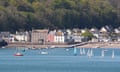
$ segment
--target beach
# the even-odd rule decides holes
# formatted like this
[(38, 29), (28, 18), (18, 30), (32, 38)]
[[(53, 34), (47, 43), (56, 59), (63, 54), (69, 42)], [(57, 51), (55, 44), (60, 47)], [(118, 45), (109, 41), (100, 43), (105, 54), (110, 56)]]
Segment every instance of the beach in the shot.
[(96, 42), (92, 43), (88, 43), (84, 45), (79, 46), (76, 48), (120, 48), (120, 43), (118, 42)]
[[(5, 47), (9, 48), (13, 47), (11, 48), (16, 47), (21, 47), (34, 48), (66, 48), (73, 47), (71, 46), (76, 44), (52, 44), (46, 45), (48, 44), (43, 45), (37, 44), (33, 44), (19, 43), (9, 43), (11, 44), (7, 44), (9, 45)], [(120, 48), (120, 43), (118, 42), (93, 42), (95, 43), (91, 42), (87, 42), (89, 43), (82, 44), (74, 47), (79, 48)]]

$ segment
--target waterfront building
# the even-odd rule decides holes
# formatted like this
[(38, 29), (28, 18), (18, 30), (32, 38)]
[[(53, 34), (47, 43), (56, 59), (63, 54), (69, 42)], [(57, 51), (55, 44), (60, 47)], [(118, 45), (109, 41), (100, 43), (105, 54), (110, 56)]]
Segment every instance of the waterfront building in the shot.
[(118, 34), (120, 33), (120, 29), (119, 28), (115, 28), (114, 31), (117, 35)]
[(21, 41), (28, 42), (29, 40), (29, 34), (26, 30), (26, 32), (16, 32), (15, 36), (14, 36), (17, 41)]
[(54, 31), (50, 31), (48, 34), (47, 38), (47, 42), (50, 43), (54, 43), (54, 39), (55, 33)]
[(75, 43), (79, 42), (83, 42), (82, 41), (84, 37), (79, 35), (73, 35), (72, 38)]
[(54, 42), (57, 43), (65, 43), (65, 36), (63, 32), (61, 31), (57, 31), (55, 34), (54, 38)]
[(67, 34), (67, 35), (71, 35), (72, 33), (73, 32), (69, 29), (66, 30)]
[(47, 40), (48, 30), (49, 29), (34, 29), (36, 30), (32, 30), (31, 35), (31, 41), (32, 43), (36, 43), (45, 44)]
[(84, 37), (82, 35), (81, 37), (82, 30), (84, 33), (84, 29), (80, 30), (81, 29), (77, 29), (73, 31), (71, 35), (71, 39), (76, 43), (78, 42), (82, 42)]
[(15, 41), (15, 37), (14, 36), (16, 35), (10, 34), (9, 39), (9, 43), (14, 43)]
[(9, 42), (10, 32), (0, 32), (0, 38), (1, 38), (7, 42)]
[(97, 38), (93, 38), (92, 37), (91, 42), (99, 42), (99, 39)]
[(90, 31), (93, 35), (94, 36), (98, 39), (99, 35), (99, 30), (96, 28), (91, 28)]
[(102, 42), (106, 42), (110, 41), (110, 32), (106, 27), (102, 27), (99, 32), (99, 41)]
[(114, 34), (116, 35), (114, 35), (116, 39), (116, 41), (120, 41), (120, 28), (115, 28), (114, 30)]
[(81, 33), (85, 33), (86, 31), (86, 29), (81, 29)]

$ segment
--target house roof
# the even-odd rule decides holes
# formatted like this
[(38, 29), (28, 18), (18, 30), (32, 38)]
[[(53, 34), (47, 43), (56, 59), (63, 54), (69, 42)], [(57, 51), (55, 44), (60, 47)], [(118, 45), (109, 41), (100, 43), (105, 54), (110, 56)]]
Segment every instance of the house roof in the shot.
[(81, 33), (85, 33), (86, 29), (81, 29)]
[(48, 33), (48, 29), (34, 29), (36, 30), (32, 30), (32, 32), (36, 32), (43, 33)]
[(4, 37), (10, 36), (10, 32), (2, 32), (1, 31), (0, 36), (6, 36)]
[(49, 34), (50, 35), (55, 35), (55, 32), (54, 31), (50, 31)]
[(64, 35), (63, 32), (56, 32), (55, 35), (58, 36), (63, 36)]
[(120, 33), (120, 29), (116, 29), (118, 28), (114, 29), (115, 34), (116, 33)]
[(90, 30), (91, 32), (95, 32), (99, 30), (96, 28), (91, 28)]
[(103, 26), (100, 30), (100, 32), (108, 32), (108, 30), (104, 27)]

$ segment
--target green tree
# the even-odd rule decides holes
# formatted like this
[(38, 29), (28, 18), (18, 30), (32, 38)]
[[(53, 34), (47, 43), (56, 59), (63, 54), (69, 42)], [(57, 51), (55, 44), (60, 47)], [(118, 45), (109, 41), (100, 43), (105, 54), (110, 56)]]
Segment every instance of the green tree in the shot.
[(95, 36), (88, 30), (85, 31), (85, 32), (80, 35), (83, 36), (89, 40), (90, 40)]
[(116, 27), (120, 26), (120, 16), (119, 18), (120, 12), (119, 7), (117, 7), (120, 2), (118, 1), (120, 0), (0, 0), (0, 31), (4, 31), (6, 30), (13, 31), (21, 29), (21, 28), (25, 30), (29, 30), (32, 28), (52, 28), (50, 29), (57, 28), (72, 28), (76, 27), (78, 28), (82, 28), (89, 27), (87, 28), (95, 27), (99, 28), (105, 25), (110, 25), (114, 27)]

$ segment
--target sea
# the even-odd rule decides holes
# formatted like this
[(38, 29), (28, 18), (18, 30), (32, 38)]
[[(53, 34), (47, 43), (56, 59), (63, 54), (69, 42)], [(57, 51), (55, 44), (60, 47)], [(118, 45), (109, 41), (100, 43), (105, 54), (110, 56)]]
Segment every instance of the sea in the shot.
[[(16, 50), (16, 48), (0, 48), (0, 72), (120, 72), (120, 48), (94, 48), (96, 49), (86, 48), (84, 49), (84, 54), (81, 54), (81, 51), (83, 51), (83, 48), (82, 50), (79, 48), (51, 48), (43, 49), (41, 48), (35, 49), (21, 48)], [(13, 55), (17, 52), (21, 52), (20, 53), (24, 54), (24, 56), (15, 56)], [(88, 56), (88, 52), (91, 52), (88, 50), (92, 50), (92, 55), (90, 56)], [(103, 52), (104, 50), (104, 54)], [(75, 50), (77, 51), (74, 51)], [(74, 53), (75, 52), (77, 53)]]

